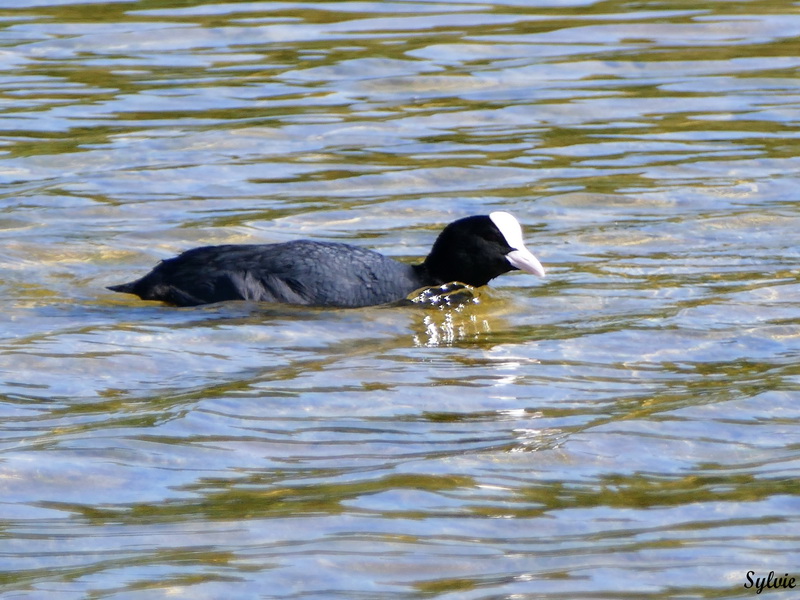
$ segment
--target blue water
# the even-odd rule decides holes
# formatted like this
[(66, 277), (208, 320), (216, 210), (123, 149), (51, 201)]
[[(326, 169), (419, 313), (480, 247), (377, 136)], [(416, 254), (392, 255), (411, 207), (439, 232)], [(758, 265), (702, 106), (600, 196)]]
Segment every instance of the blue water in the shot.
[[(777, 1), (669, 3), (600, 1), (500, 2), (97, 2), (0, 0), (0, 293), (6, 301), (0, 317), (0, 596), (3, 600), (288, 598), (362, 600), (417, 598), (484, 600), (538, 599), (797, 598), (795, 590), (746, 588), (747, 577), (800, 576), (800, 232), (798, 133), (798, 5)], [(545, 280), (517, 272), (503, 276), (463, 306), (326, 310), (234, 303), (182, 310), (109, 292), (104, 286), (131, 280), (162, 259), (199, 244), (278, 242), (302, 237), (355, 243), (411, 262), (425, 255), (441, 226), (459, 217), (507, 209), (522, 221), (529, 247), (549, 269)]]

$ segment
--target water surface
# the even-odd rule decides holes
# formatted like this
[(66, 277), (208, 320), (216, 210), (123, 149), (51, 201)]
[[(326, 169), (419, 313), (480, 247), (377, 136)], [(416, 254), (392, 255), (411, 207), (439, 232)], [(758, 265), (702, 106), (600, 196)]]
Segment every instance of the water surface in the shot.
[[(302, 598), (582, 599), (747, 598), (747, 572), (800, 575), (800, 316), (798, 174), (798, 4), (782, 2), (471, 2), (101, 2), (0, 0), (0, 291), (6, 301), (0, 319), (0, 595), (3, 599)], [(464, 307), (321, 310), (235, 303), (181, 310), (109, 292), (104, 287), (142, 275), (159, 260), (199, 244), (275, 242), (304, 237), (355, 243), (410, 261), (425, 255), (440, 227), (458, 217), (500, 209), (517, 214), (549, 277), (507, 274)], [(793, 598), (791, 590), (764, 590), (763, 598)]]

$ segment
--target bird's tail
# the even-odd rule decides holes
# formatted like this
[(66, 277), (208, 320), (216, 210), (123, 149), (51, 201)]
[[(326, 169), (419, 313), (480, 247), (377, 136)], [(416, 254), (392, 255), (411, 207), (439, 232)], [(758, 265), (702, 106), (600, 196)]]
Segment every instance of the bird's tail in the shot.
[(107, 285), (107, 289), (117, 292), (135, 294), (136, 284), (139, 281), (135, 281), (116, 285), (108, 286)]

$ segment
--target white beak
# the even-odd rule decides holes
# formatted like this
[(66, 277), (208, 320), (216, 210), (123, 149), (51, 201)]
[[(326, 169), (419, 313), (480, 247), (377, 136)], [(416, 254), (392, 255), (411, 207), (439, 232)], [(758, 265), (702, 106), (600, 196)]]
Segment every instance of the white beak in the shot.
[(509, 263), (516, 268), (528, 273), (534, 274), (541, 277), (545, 277), (545, 270), (539, 261), (533, 254), (528, 251), (523, 242), (521, 226), (514, 216), (506, 212), (500, 211), (489, 214), (490, 218), (504, 237), (510, 247), (515, 249), (505, 255)]
[(536, 275), (541, 277), (545, 277), (545, 270), (538, 259), (524, 247), (523, 248), (514, 250), (506, 254), (506, 258), (511, 265), (525, 272)]

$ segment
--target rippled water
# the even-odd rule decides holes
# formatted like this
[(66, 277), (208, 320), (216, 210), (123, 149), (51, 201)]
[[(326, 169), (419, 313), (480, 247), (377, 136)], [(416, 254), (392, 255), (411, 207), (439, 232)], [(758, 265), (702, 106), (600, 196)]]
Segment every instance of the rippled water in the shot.
[[(800, 12), (793, 2), (448, 1), (380, 2), (81, 2), (69, 0), (0, 0), (0, 190), (0, 291), (6, 301), (0, 319), (0, 595), (3, 599), (310, 598), (578, 599), (754, 597), (746, 576), (800, 575), (800, 342), (798, 86)], [(454, 308), (295, 309), (238, 303), (180, 310), (103, 289), (142, 274), (160, 259), (199, 244), (282, 241), (299, 237), (351, 241), (408, 260), (425, 255), (440, 226), (460, 216), (509, 209), (523, 221), (529, 245), (549, 269), (546, 280), (518, 273), (501, 277), (472, 304)], [(799, 591), (766, 589), (760, 598), (796, 598)]]

